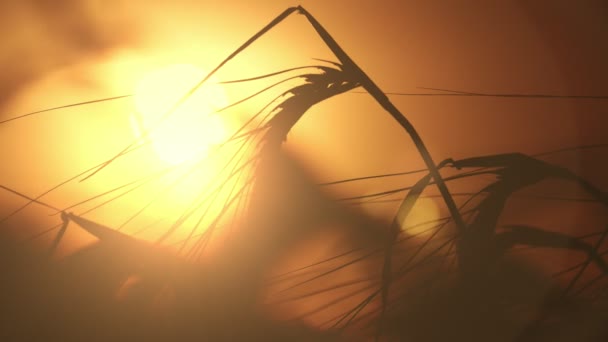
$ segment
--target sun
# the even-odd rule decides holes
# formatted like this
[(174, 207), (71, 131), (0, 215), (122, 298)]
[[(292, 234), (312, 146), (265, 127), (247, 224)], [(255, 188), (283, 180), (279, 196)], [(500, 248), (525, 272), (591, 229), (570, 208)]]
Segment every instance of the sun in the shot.
[[(159, 159), (167, 164), (178, 164), (196, 156), (205, 156), (211, 148), (225, 140), (228, 134), (226, 124), (216, 112), (220, 108), (226, 106), (228, 102), (226, 94), (222, 87), (211, 79), (200, 87), (161, 122), (161, 120), (181, 98), (197, 85), (206, 74), (204, 70), (190, 64), (173, 64), (153, 71), (141, 79), (136, 87), (135, 98), (135, 111), (130, 117), (131, 125), (136, 136), (150, 143)], [(144, 136), (145, 131), (149, 133)]]
[[(134, 109), (130, 117), (130, 125), (134, 135), (144, 147), (141, 155), (142, 159), (131, 165), (133, 169), (145, 172), (147, 168), (173, 171), (156, 180), (138, 194), (133, 194), (127, 210), (145, 210), (137, 221), (129, 223), (130, 227), (148, 226), (154, 222), (161, 223), (138, 237), (155, 240), (164, 235), (174, 221), (180, 216), (179, 228), (172, 233), (167, 243), (184, 240), (196, 230), (201, 233), (221, 214), (231, 213), (223, 207), (232, 195), (232, 189), (244, 183), (241, 177), (228, 178), (224, 170), (230, 162), (236, 144), (224, 144), (220, 150), (215, 148), (229, 139), (238, 123), (219, 110), (229, 105), (229, 100), (225, 88), (213, 77), (192, 92), (183, 102), (179, 103), (208, 73), (192, 64), (170, 64), (153, 70), (140, 79), (135, 88)], [(149, 208), (142, 209), (142, 203), (151, 203)]]

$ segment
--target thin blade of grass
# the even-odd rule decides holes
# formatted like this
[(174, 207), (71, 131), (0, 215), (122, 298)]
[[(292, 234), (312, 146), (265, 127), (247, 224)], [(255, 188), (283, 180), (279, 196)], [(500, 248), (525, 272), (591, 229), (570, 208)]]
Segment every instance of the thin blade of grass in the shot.
[(100, 99), (91, 100), (87, 101), (54, 107), (36, 111), (24, 114), (14, 117), (0, 121), (0, 125), (6, 123), (27, 117), (43, 113), (64, 109), (96, 103), (112, 101), (125, 98), (131, 97), (135, 96), (132, 94), (127, 94), (129, 95), (124, 95), (106, 98)]

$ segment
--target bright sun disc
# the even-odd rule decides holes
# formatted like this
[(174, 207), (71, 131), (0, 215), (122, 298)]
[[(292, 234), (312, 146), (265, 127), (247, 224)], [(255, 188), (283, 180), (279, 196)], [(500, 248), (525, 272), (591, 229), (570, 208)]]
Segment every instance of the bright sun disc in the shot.
[(141, 137), (144, 131), (152, 130), (146, 138), (152, 145), (157, 155), (162, 161), (172, 164), (178, 164), (197, 155), (205, 155), (211, 147), (220, 143), (227, 138), (227, 130), (222, 119), (214, 112), (228, 103), (224, 90), (212, 79), (198, 89), (168, 117), (159, 123), (162, 117), (206, 75), (204, 71), (192, 65), (184, 64), (176, 64), (154, 71), (142, 79), (139, 83), (136, 90), (135, 101), (136, 112), (131, 116), (131, 123), (137, 136)]

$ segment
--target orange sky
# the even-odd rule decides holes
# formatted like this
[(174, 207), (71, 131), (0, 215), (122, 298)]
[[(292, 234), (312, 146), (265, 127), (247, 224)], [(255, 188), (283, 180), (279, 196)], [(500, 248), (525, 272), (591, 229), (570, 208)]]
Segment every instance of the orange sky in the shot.
[[(608, 50), (600, 39), (608, 30), (605, 17), (608, 10), (599, 0), (573, 6), (560, 2), (553, 6), (532, 5), (525, 1), (466, 1), (446, 3), (442, 1), (329, 1), (301, 1), (303, 5), (321, 22), (361, 67), (386, 91), (416, 92), (418, 86), (495, 93), (605, 94)], [(3, 26), (17, 34), (5, 37), (4, 52), (1, 66), (5, 72), (14, 73), (16, 86), (40, 78), (56, 67), (72, 66), (76, 63), (97, 63), (102, 59), (95, 55), (101, 51), (111, 54), (116, 48), (133, 48), (147, 52), (147, 56), (163, 54), (167, 60), (197, 59), (210, 67), (293, 2), (287, 1), (265, 1), (254, 6), (245, 1), (227, 1), (216, 3), (202, 1), (140, 2), (68, 2), (62, 7), (37, 5), (44, 2), (30, 1), (5, 6)], [(603, 102), (588, 100), (518, 100), (504, 99), (396, 97), (392, 100), (420, 129), (438, 155), (463, 156), (478, 153), (528, 149), (540, 151), (565, 146), (578, 138), (597, 142), (602, 126), (600, 120), (606, 108)], [(291, 44), (306, 45), (317, 38), (309, 30), (290, 36), (292, 28), (307, 26), (302, 19), (295, 17), (272, 34), (281, 39), (293, 39)], [(314, 57), (317, 45), (298, 49)], [(547, 132), (541, 137), (532, 137), (527, 130), (537, 132), (541, 126)], [(54, 104), (51, 100), (29, 106), (33, 109)], [(279, 45), (274, 53), (284, 53), (293, 47)], [(459, 132), (453, 130), (453, 120), (458, 120)], [(15, 86), (9, 89), (9, 94), (23, 88)], [(571, 129), (572, 119), (581, 130)], [(445, 144), (457, 138), (460, 144)], [(16, 114), (2, 111), (3, 117)], [(482, 147), (477, 140), (485, 141)], [(507, 131), (512, 133), (502, 138)]]
[[(373, 80), (386, 92), (429, 92), (418, 87), (442, 88), (485, 93), (535, 93), (585, 95), (607, 95), (608, 49), (600, 42), (608, 31), (607, 8), (598, 1), (568, 7), (564, 1), (549, 8), (522, 1), (453, 1), (301, 1)], [(208, 70), (293, 2), (287, 1), (265, 1), (254, 5), (245, 1), (225, 1), (217, 3), (202, 1), (132, 2), (68, 2), (61, 6), (50, 6), (37, 1), (3, 4), (2, 30), (16, 32), (3, 38), (4, 47), (0, 67), (4, 74), (0, 107), (0, 118), (8, 118), (21, 113), (71, 102), (133, 92), (138, 79), (157, 64), (194, 63)], [(461, 158), (475, 155), (516, 151), (534, 153), (576, 145), (606, 142), (603, 135), (607, 121), (606, 100), (525, 99), (393, 96), (391, 100), (416, 126), (437, 161), (447, 157)], [(294, 144), (304, 144), (303, 155), (312, 161), (311, 168), (328, 180), (353, 176), (418, 169), (423, 166), (407, 136), (370, 98), (364, 94), (348, 94), (312, 110), (293, 131)], [(117, 139), (101, 146), (96, 144), (111, 135), (130, 134), (128, 127), (115, 124), (120, 114), (102, 119), (90, 109), (97, 131), (88, 131), (86, 118), (75, 130), (68, 128), (83, 117), (82, 112), (72, 111), (60, 118), (52, 114), (0, 126), (3, 146), (21, 146), (1, 150), (0, 157), (16, 166), (2, 173), (6, 183), (32, 195), (75, 171), (64, 167), (78, 161), (91, 166), (91, 151), (110, 148), (115, 152), (126, 140)], [(253, 75), (280, 68), (283, 59), (292, 64), (305, 63), (310, 57), (331, 58), (302, 16), (294, 16), (278, 27), (237, 63), (232, 73)], [(562, 156), (560, 160), (588, 175), (600, 188), (608, 186), (602, 178), (606, 164), (597, 161), (601, 153)], [(46, 148), (44, 172), (29, 164), (41, 146)], [(78, 141), (76, 150), (66, 154), (58, 141)], [(41, 183), (16, 181), (22, 175)], [(36, 143), (40, 137), (48, 143)]]
[[(359, 66), (386, 92), (417, 93), (438, 92), (422, 88), (452, 89), (466, 92), (608, 96), (608, 19), (608, 5), (603, 1), (546, 1), (543, 5), (523, 0), (497, 1), (423, 1), (303, 0), (299, 3), (318, 19)], [(73, 1), (54, 2), (31, 0), (0, 3), (0, 32), (8, 33), (0, 36), (0, 121), (40, 109), (81, 101), (133, 93), (141, 80), (154, 72), (175, 64), (187, 65), (190, 70), (209, 70), (287, 7), (298, 4), (293, 1), (185, 1)], [(388, 96), (416, 127), (436, 161), (508, 152), (538, 153), (579, 145), (607, 143), (608, 99), (532, 99), (491, 97)], [(133, 119), (136, 105), (129, 99), (48, 113), (0, 124), (0, 184), (33, 196), (120, 151), (135, 138)], [(408, 136), (367, 94), (349, 93), (331, 99), (311, 109), (289, 134), (287, 146), (297, 152), (317, 181), (331, 181), (345, 178), (425, 168)], [(293, 15), (229, 64), (216, 76), (221, 80), (249, 77), (304, 64), (317, 64), (311, 58), (334, 59), (302, 16)], [(521, 201), (507, 205), (506, 223), (525, 222), (576, 235), (599, 229), (607, 218), (605, 209), (594, 203)], [(86, 183), (73, 182), (43, 200), (62, 208), (161, 166), (153, 153), (117, 163)], [(547, 159), (583, 175), (601, 189), (608, 189), (606, 148), (556, 155)], [(285, 262), (285, 270), (336, 254), (345, 245), (333, 244), (331, 233), (327, 239), (306, 241)], [(195, 194), (189, 188), (217, 185), (218, 181), (205, 176), (217, 171), (212, 167), (197, 175), (204, 183), (189, 183), (150, 215), (149, 222), (170, 213), (175, 219)], [(154, 187), (136, 195), (133, 200), (105, 207), (89, 218), (116, 227), (156, 193)], [(25, 222), (34, 230), (15, 229), (17, 236), (27, 237), (58, 222), (59, 218), (40, 206), (31, 206), (20, 215), (0, 224), (14, 228)], [(420, 175), (335, 188), (339, 196), (369, 193), (412, 184)], [(411, 224), (447, 215), (436, 197), (424, 198)], [(582, 197), (581, 190), (548, 182), (534, 189), (557, 196)], [(0, 220), (24, 202), (13, 194), (0, 190)], [(562, 267), (573, 260), (568, 253), (554, 257), (531, 257), (548, 268)], [(398, 201), (390, 205), (366, 204), (366, 211), (385, 218), (394, 214)], [(223, 122), (227, 130), (235, 130), (251, 113), (243, 110)], [(358, 264), (350, 276), (381, 269), (370, 261), (369, 265)], [(453, 192), (478, 190), (480, 185), (472, 183), (450, 185)], [(65, 240), (82, 244), (85, 236), (71, 229)], [(228, 101), (241, 99), (240, 90), (225, 86)], [(134, 224), (123, 231), (134, 235), (141, 227)], [(161, 231), (141, 236), (154, 241)], [(94, 205), (90, 204), (74, 211), (78, 214)], [(160, 185), (169, 185), (173, 176)], [(46, 243), (54, 237), (47, 233)]]

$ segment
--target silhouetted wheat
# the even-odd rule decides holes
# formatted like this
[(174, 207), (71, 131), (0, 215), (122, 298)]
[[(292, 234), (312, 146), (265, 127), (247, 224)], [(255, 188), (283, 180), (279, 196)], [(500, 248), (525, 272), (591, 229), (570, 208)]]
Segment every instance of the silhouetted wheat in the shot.
[[(593, 233), (576, 236), (526, 224), (500, 225), (507, 201), (517, 199), (521, 190), (552, 177), (577, 183), (591, 198), (575, 199), (608, 207), (608, 193), (565, 168), (519, 153), (475, 157), (435, 163), (413, 125), (344, 51), (316, 19), (301, 6), (287, 9), (230, 55), (165, 113), (158, 123), (113, 156), (33, 197), (2, 186), (29, 201), (0, 220), (3, 224), (33, 203), (42, 204), (61, 215), (62, 222), (30, 238), (59, 230), (50, 247), (51, 253), (58, 247), (71, 221), (99, 239), (99, 243), (48, 267), (43, 273), (53, 279), (52, 286), (24, 305), (28, 308), (46, 306), (33, 322), (46, 327), (31, 334), (31, 338), (58, 337), (59, 329), (70, 329), (83, 319), (60, 311), (65, 300), (73, 310), (85, 310), (87, 305), (98, 305), (97, 322), (84, 324), (70, 337), (91, 339), (86, 330), (100, 327), (123, 332), (99, 334), (98, 339), (131, 338), (164, 339), (206, 338), (212, 340), (298, 338), (302, 340), (335, 339), (341, 331), (349, 338), (406, 339), (437, 341), (446, 339), (501, 340), (509, 341), (552, 337), (556, 317), (572, 318), (563, 311), (574, 308), (596, 320), (595, 305), (607, 297), (605, 247), (606, 221)], [(294, 67), (262, 75), (221, 82), (229, 86), (282, 78), (217, 111), (221, 114), (260, 101), (261, 107), (209, 154), (145, 175), (60, 209), (43, 202), (43, 197), (74, 180), (89, 181), (111, 165), (146, 145), (143, 138), (162, 125), (197, 89), (249, 46), (293, 13), (303, 14), (338, 61), (319, 60), (316, 65)], [(312, 106), (357, 88), (363, 88), (400, 125), (413, 142), (427, 168), (419, 170), (360, 177), (316, 184), (280, 149), (292, 129)], [(223, 153), (228, 155), (215, 175), (177, 218), (164, 218), (168, 225), (152, 244), (118, 230), (134, 223), (176, 186), (196, 173), (205, 163)], [(347, 226), (346, 234), (353, 238), (351, 249), (269, 278), (270, 269), (298, 242), (321, 233), (326, 222)], [(179, 176), (115, 229), (89, 220), (84, 215), (113, 202), (180, 170)], [(518, 251), (547, 247), (585, 254), (584, 260), (554, 275), (574, 274), (568, 282), (558, 283), (521, 265), (516, 258)], [(425, 173), (415, 184), (334, 200), (322, 190), (328, 187), (416, 174)], [(330, 294), (329, 298), (281, 321), (287, 329), (266, 316), (260, 319), (259, 296), (268, 290), (271, 295), (266, 307), (273, 308)], [(407, 222), (420, 198), (430, 196), (441, 197), (450, 216), (412, 225)], [(362, 203), (400, 203), (392, 221), (382, 223), (354, 207)], [(539, 94), (490, 94), (431, 89), (448, 93), (396, 94), (418, 96), (488, 96), (536, 98), (571, 98)], [(497, 178), (477, 192), (451, 193), (445, 183), (477, 179), (490, 175)], [(206, 254), (207, 248), (218, 230), (234, 232), (216, 256)], [(166, 295), (172, 308), (159, 307), (175, 316), (149, 315), (147, 303)], [(36, 111), (0, 122), (4, 123), (54, 110), (120, 99), (127, 95)], [(89, 277), (95, 281), (68, 287), (84, 299), (83, 307), (71, 301), (69, 293), (60, 284)], [(114, 268), (109, 279), (84, 274), (83, 268)], [(363, 263), (369, 272), (351, 280), (340, 273)], [(313, 326), (323, 333), (284, 321), (306, 322), (313, 316), (322, 314)], [(63, 315), (70, 319), (56, 319), (58, 326), (43, 325), (43, 320)], [(116, 302), (112, 295), (127, 292), (130, 302)], [(69, 212), (99, 200), (104, 201), (77, 214)], [(177, 231), (185, 231), (185, 237), (172, 242)], [(21, 303), (12, 301), (7, 310), (16, 310)], [(583, 281), (583, 274), (592, 268), (593, 276)], [(602, 96), (577, 96), (584, 99), (607, 99)], [(469, 197), (458, 207), (456, 196)], [(575, 303), (575, 296), (585, 297), (585, 304)], [(440, 194), (432, 194), (434, 184)], [(161, 249), (178, 246), (175, 251)], [(537, 200), (552, 200), (538, 195)]]

